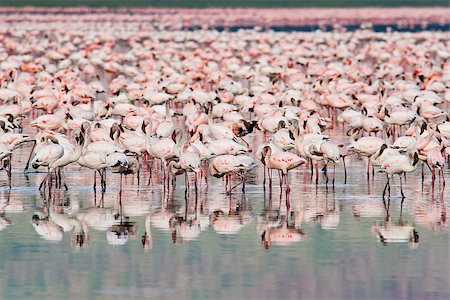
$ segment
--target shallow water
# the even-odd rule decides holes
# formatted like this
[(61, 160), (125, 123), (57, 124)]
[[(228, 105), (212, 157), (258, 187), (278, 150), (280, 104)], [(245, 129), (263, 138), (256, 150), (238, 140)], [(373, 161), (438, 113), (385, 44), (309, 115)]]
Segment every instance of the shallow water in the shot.
[[(136, 178), (126, 178), (123, 193), (119, 193), (117, 175), (108, 173), (108, 188), (105, 194), (92, 189), (93, 172), (74, 166), (65, 171), (68, 190), (60, 189), (42, 195), (37, 188), (45, 173), (21, 173), (30, 148), (22, 148), (14, 158), (13, 188), (9, 190), (4, 172), (0, 176), (0, 298), (104, 299), (115, 298), (177, 298), (287, 299), (294, 298), (319, 299), (449, 299), (449, 235), (446, 217), (448, 192), (438, 184), (432, 189), (428, 170), (422, 186), (420, 171), (408, 175), (404, 188), (406, 197), (402, 204), (397, 177), (392, 187), (390, 200), (381, 198), (386, 175), (377, 173), (367, 181), (364, 160), (353, 158), (348, 160), (348, 177), (345, 185), (342, 163), (337, 166), (335, 187), (331, 185), (332, 167), (329, 171), (330, 181), (325, 185), (325, 175), (320, 173), (318, 186), (310, 177), (309, 167), (304, 166), (290, 174), (291, 189), (288, 211), (285, 192), (280, 190), (275, 172), (272, 190), (262, 187), (263, 174), (261, 166), (250, 174), (244, 193), (239, 185), (230, 196), (226, 195), (224, 181), (209, 177), (207, 186), (203, 181), (196, 193), (193, 187), (186, 193), (183, 177), (178, 177), (176, 189), (164, 197), (159, 172), (153, 174), (153, 185), (147, 186), (148, 172), (142, 172), (139, 187)], [(65, 233), (55, 225), (56, 231), (43, 238), (31, 222), (36, 212), (67, 227)], [(403, 232), (401, 240), (380, 240), (377, 233), (385, 222), (390, 232)], [(254, 144), (259, 144), (261, 136), (251, 138)], [(283, 242), (276, 240), (281, 236), (285, 237)]]

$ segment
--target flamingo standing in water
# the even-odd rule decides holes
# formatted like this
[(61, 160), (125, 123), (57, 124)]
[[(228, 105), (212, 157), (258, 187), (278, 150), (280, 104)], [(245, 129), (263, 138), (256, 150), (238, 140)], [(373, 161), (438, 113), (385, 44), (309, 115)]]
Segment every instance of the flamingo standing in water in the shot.
[(432, 171), (432, 185), (434, 186), (436, 176), (435, 173), (437, 169), (439, 172), (439, 176), (443, 176), (443, 184), (445, 187), (445, 181), (443, 169), (445, 165), (446, 159), (446, 143), (445, 145), (443, 141), (443, 145), (440, 147), (436, 147), (430, 150), (426, 153), (427, 155), (427, 162), (430, 167)]
[(58, 139), (51, 135), (49, 135), (45, 138), (48, 144), (42, 148), (39, 152), (37, 152), (31, 163), (34, 169), (36, 169), (40, 166), (47, 166), (48, 170), (47, 175), (41, 183), (39, 187), (40, 191), (44, 187), (47, 182), (50, 190), (52, 182), (51, 173), (55, 167), (55, 162), (62, 158), (64, 154), (64, 148), (59, 144)]
[(181, 153), (178, 161), (171, 161), (169, 164), (169, 169), (173, 175), (178, 175), (184, 173), (185, 175), (185, 180), (188, 190), (189, 188), (189, 180), (188, 173), (195, 173), (195, 188), (197, 191), (197, 179), (198, 175), (201, 171), (200, 165), (201, 161), (200, 157), (197, 153), (185, 151), (185, 152)]
[(389, 195), (390, 193), (390, 178), (395, 175), (399, 175), (400, 183), (401, 194), (402, 198), (405, 198), (402, 187), (402, 175), (406, 173), (410, 173), (414, 171), (419, 160), (417, 152), (413, 154), (405, 155), (400, 155), (392, 156), (386, 159), (383, 163), (380, 168), (381, 171), (386, 172), (388, 176), (386, 185), (383, 192), (383, 199), (387, 188), (389, 188)]
[(289, 182), (288, 171), (297, 167), (305, 163), (306, 161), (305, 159), (298, 156), (292, 153), (288, 152), (277, 152), (273, 153), (271, 146), (265, 146), (262, 150), (261, 154), (263, 159), (264, 165), (269, 169), (276, 169), (281, 171), (280, 186), (281, 189), (283, 180), (285, 180), (286, 186), (286, 192), (289, 193), (290, 191)]
[[(256, 166), (253, 158), (247, 155), (236, 155), (238, 156), (230, 155), (222, 155), (215, 157), (210, 161), (209, 168), (210, 174), (215, 177), (220, 178), (224, 176), (226, 177), (226, 185), (230, 185), (228, 187), (227, 193), (231, 195), (232, 187), (232, 175), (234, 174), (246, 176), (245, 175), (248, 171)], [(242, 182), (244, 191), (245, 185), (245, 176)]]
[[(167, 181), (167, 187), (169, 183), (169, 177), (166, 171), (167, 162), (172, 159), (176, 157), (180, 154), (180, 149), (181, 141), (183, 137), (183, 133), (181, 129), (177, 128), (173, 130), (171, 138), (163, 138), (159, 139), (151, 136), (151, 126), (150, 124), (145, 128), (146, 136), (146, 145), (147, 151), (149, 155), (160, 160), (162, 169), (164, 166), (164, 188), (166, 185), (166, 179)], [(149, 179), (149, 185), (151, 180), (151, 176)]]
[[(382, 138), (374, 137), (362, 137), (358, 140), (354, 140), (359, 133), (359, 130), (354, 130), (350, 138), (351, 142), (347, 149), (350, 152), (356, 153), (362, 156), (369, 157), (375, 154), (382, 146), (386, 142)], [(369, 178), (370, 170), (370, 159), (368, 159), (367, 172), (367, 178)]]

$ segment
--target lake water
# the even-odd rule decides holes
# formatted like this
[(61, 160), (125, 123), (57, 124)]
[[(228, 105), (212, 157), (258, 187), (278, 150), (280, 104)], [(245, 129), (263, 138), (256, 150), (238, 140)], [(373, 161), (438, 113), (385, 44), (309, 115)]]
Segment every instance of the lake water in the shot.
[[(244, 194), (238, 185), (230, 196), (226, 194), (223, 180), (211, 178), (199, 185), (197, 195), (193, 188), (186, 194), (183, 177), (177, 178), (177, 188), (169, 195), (163, 195), (159, 171), (153, 174), (153, 185), (147, 186), (148, 172), (141, 173), (141, 186), (137, 186), (137, 178), (125, 178), (123, 193), (119, 193), (117, 175), (108, 173), (108, 188), (105, 194), (92, 189), (93, 172), (74, 166), (65, 171), (68, 190), (58, 189), (42, 195), (37, 188), (45, 173), (21, 173), (29, 148), (23, 148), (14, 159), (13, 188), (9, 190), (4, 172), (0, 177), (0, 298), (103, 299), (118, 298), (173, 299), (177, 298), (254, 299), (449, 299), (449, 233), (446, 215), (448, 208), (448, 189), (443, 191), (438, 182), (433, 190), (428, 170), (422, 186), (420, 170), (408, 175), (404, 188), (406, 197), (402, 204), (397, 178), (392, 186), (390, 200), (381, 198), (386, 178), (384, 174), (375, 172), (375, 178), (366, 180), (365, 161), (357, 158), (349, 159), (347, 181), (345, 185), (342, 163), (337, 166), (335, 187), (320, 173), (318, 186), (311, 180), (309, 168), (305, 166), (291, 172), (291, 192), (287, 209), (285, 191), (280, 192), (277, 174), (274, 173), (273, 189), (262, 189), (263, 174), (261, 166), (250, 174)], [(253, 144), (261, 143), (261, 136), (250, 138)]]

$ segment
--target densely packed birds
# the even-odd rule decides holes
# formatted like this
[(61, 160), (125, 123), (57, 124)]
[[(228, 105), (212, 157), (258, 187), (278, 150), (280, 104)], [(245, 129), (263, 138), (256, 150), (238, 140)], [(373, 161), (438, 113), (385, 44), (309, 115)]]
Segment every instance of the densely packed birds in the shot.
[[(433, 185), (437, 173), (443, 178), (449, 150), (450, 124), (448, 110), (450, 99), (450, 46), (447, 32), (374, 32), (370, 28), (353, 31), (278, 32), (251, 30), (239, 30), (235, 32), (208, 30), (186, 31), (153, 29), (149, 31), (141, 30), (141, 22), (64, 23), (31, 21), (13, 23), (0, 31), (0, 167), (6, 170), (9, 180), (15, 151), (25, 143), (35, 143), (29, 161), (33, 168), (46, 167), (48, 172), (39, 189), (65, 187), (63, 167), (76, 163), (94, 171), (94, 189), (97, 172), (101, 179), (101, 189), (107, 189), (107, 171), (141, 177), (141, 170), (149, 170), (149, 184), (154, 184), (151, 175), (159, 164), (164, 175), (163, 184), (165, 190), (176, 184), (175, 177), (184, 173), (187, 184), (194, 175), (195, 186), (209, 175), (226, 178), (227, 192), (231, 193), (233, 176), (241, 179), (244, 185), (248, 171), (263, 164), (272, 185), (272, 171), (280, 171), (280, 185), (290, 192), (288, 171), (308, 163), (318, 182), (319, 164), (325, 172), (329, 163), (335, 164), (351, 155), (366, 157), (368, 161), (366, 177), (376, 168), (388, 175), (386, 190), (392, 176), (413, 172), (418, 165), (427, 165), (431, 169)], [(333, 140), (331, 133), (338, 126), (347, 131), (348, 141)], [(253, 150), (246, 135), (262, 135), (263, 142)]]

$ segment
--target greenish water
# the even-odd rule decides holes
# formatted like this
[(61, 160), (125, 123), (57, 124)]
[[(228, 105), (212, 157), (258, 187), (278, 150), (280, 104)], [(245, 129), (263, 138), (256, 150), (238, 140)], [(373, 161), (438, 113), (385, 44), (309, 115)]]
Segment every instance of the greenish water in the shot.
[(366, 6), (381, 7), (414, 6), (448, 6), (449, 2), (445, 0), (394, 0), (390, 1), (386, 0), (365, 0), (361, 1), (353, 0), (304, 0), (282, 0), (278, 1), (262, 0), (248, 0), (244, 1), (232, 0), (202, 0), (198, 1), (170, 0), (163, 1), (159, 0), (130, 0), (125, 2), (116, 0), (71, 0), (67, 1), (49, 0), (1, 0), (0, 5), (7, 6), (24, 6), (28, 5), (41, 6), (109, 6), (113, 7), (126, 6), (143, 6), (166, 7), (258, 7), (368, 7)]
[[(117, 298), (176, 299), (449, 299), (449, 237), (446, 217), (448, 192), (441, 193), (438, 186), (433, 192), (427, 179), (422, 189), (418, 172), (408, 177), (405, 187), (406, 198), (402, 207), (397, 184), (393, 184), (391, 201), (384, 201), (380, 196), (386, 179), (379, 173), (368, 184), (361, 172), (364, 168), (363, 161), (355, 160), (350, 163), (347, 185), (343, 184), (342, 166), (338, 166), (335, 188), (325, 186), (325, 177), (321, 175), (317, 186), (309, 180), (309, 171), (305, 168), (291, 173), (290, 208), (287, 212), (285, 193), (280, 194), (276, 175), (272, 192), (262, 190), (262, 169), (250, 177), (245, 194), (237, 187), (231, 197), (225, 194), (222, 181), (210, 179), (208, 187), (202, 184), (196, 197), (193, 188), (187, 196), (182, 178), (172, 196), (162, 196), (159, 174), (154, 175), (154, 186), (137, 185), (136, 179), (126, 178), (123, 194), (119, 197), (117, 177), (108, 174), (108, 191), (103, 195), (92, 190), (92, 174), (75, 166), (67, 172), (68, 191), (56, 190), (49, 196), (40, 194), (36, 187), (44, 174), (31, 173), (26, 176), (17, 169), (13, 176), (14, 187), (10, 192), (3, 187), (0, 191), (0, 299), (106, 299)], [(50, 241), (38, 234), (32, 224), (33, 214), (50, 215), (49, 221), (55, 220), (56, 213), (62, 213), (66, 220), (87, 220), (83, 216), (94, 211), (104, 211), (103, 217), (91, 218), (95, 221), (85, 228), (85, 245), (80, 248), (72, 241), (77, 229), (70, 229), (57, 241)], [(405, 240), (381, 242), (376, 233), (376, 223), (388, 220), (389, 227), (411, 224), (419, 237), (415, 244), (407, 235)], [(107, 238), (107, 228), (95, 229), (111, 215), (115, 226), (133, 223), (135, 230), (129, 230), (123, 245), (113, 245)], [(273, 240), (268, 250), (261, 243), (263, 232), (284, 226), (292, 233), (303, 233), (302, 238), (296, 242), (277, 243)], [(191, 228), (193, 233), (189, 239), (182, 229)], [(0, 180), (1, 185), (7, 181), (2, 173)], [(147, 242), (142, 242), (142, 235), (147, 235)]]

